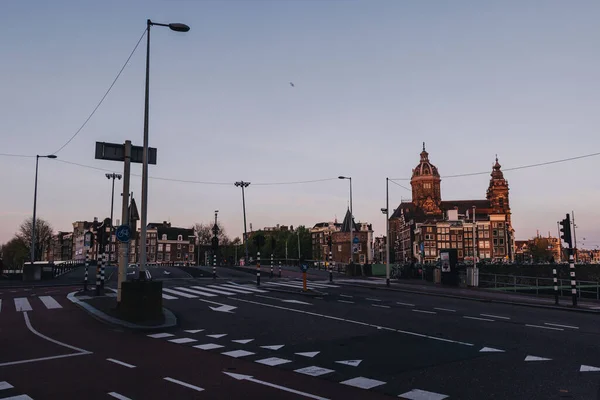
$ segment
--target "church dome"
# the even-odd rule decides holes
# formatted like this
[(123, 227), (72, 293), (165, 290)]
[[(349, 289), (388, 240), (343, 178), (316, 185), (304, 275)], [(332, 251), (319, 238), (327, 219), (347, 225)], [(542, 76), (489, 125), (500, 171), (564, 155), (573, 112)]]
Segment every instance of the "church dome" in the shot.
[(423, 176), (431, 176), (439, 178), (440, 176), (437, 167), (430, 163), (428, 158), (428, 154), (425, 149), (425, 143), (423, 143), (423, 150), (420, 155), (420, 162), (413, 170), (412, 178)]
[(491, 175), (492, 179), (504, 179), (503, 173), (501, 170), (501, 165), (499, 164), (497, 156), (496, 157), (495, 164), (493, 165), (493, 169)]

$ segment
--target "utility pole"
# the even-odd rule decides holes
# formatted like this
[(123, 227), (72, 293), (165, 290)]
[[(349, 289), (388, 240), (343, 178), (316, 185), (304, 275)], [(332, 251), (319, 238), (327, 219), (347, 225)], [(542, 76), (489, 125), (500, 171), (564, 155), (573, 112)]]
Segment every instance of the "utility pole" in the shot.
[(574, 252), (574, 260), (576, 264), (578, 260), (577, 244), (576, 235), (576, 229), (577, 227), (575, 223), (574, 212), (573, 210), (572, 212), (572, 216), (573, 232)]
[(114, 207), (114, 193), (115, 179), (121, 180), (122, 175), (114, 173), (106, 173), (105, 176), (110, 180), (112, 179), (111, 203), (111, 209), (110, 216), (111, 222), (109, 238), (108, 242), (109, 244), (108, 256), (109, 264), (112, 260), (112, 249), (113, 243), (112, 239), (114, 231), (114, 221), (113, 217)]
[[(122, 201), (122, 219), (121, 224), (129, 226), (130, 232), (130, 238), (135, 241), (135, 232), (129, 224), (129, 203), (130, 173), (131, 151), (132, 146), (130, 140), (126, 140), (124, 146), (124, 167)], [(122, 284), (126, 279), (127, 268), (129, 260), (129, 252), (130, 242), (121, 242), (119, 245), (119, 255), (117, 293), (117, 304), (120, 304), (122, 297)], [(112, 207), (111, 205), (111, 225), (112, 223)], [(114, 178), (113, 180), (113, 187), (114, 185)], [(114, 195), (114, 188), (113, 190), (113, 197)]]
[(386, 206), (385, 210), (386, 220), (386, 284), (389, 288), (390, 284), (390, 246), (389, 223), (389, 178), (386, 177)]
[(246, 214), (245, 199), (245, 193), (244, 189), (252, 183), (250, 182), (239, 181), (234, 183), (236, 187), (241, 187), (242, 193), (243, 207), (244, 229), (244, 236), (243, 240), (245, 245), (245, 264), (247, 264), (249, 259), (248, 251), (247, 234)]
[(297, 230), (298, 238), (298, 258), (300, 264), (301, 255), (300, 240), (300, 231), (298, 226)]

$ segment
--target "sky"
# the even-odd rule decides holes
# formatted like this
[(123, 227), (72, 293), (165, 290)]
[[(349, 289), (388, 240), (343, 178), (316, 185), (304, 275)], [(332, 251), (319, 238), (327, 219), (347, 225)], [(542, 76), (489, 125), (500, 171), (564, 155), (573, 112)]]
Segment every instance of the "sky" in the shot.
[[(243, 233), (241, 191), (232, 184), (239, 180), (252, 182), (246, 191), (247, 218), (254, 230), (273, 225), (308, 225), (343, 218), (349, 201), (349, 182), (335, 179), (339, 175), (352, 176), (354, 218), (372, 223), (377, 236), (385, 232), (386, 177), (408, 179), (418, 162), (423, 141), (442, 178), (442, 199), (484, 199), (490, 174), (451, 178), (443, 176), (491, 171), (496, 153), (504, 169), (600, 152), (600, 25), (600, 1), (563, 2), (558, 0), (456, 1), (335, 0), (273, 1), (157, 1), (3, 0), (0, 16), (0, 154), (39, 155), (55, 153), (77, 131), (103, 96), (145, 30), (147, 18), (161, 23), (182, 22), (192, 27), (187, 34), (153, 26), (151, 33), (149, 144), (158, 149), (158, 164), (149, 167), (151, 179), (149, 185), (148, 220), (182, 226), (213, 221), (215, 209), (230, 237)], [(95, 141), (143, 145), (145, 37), (102, 105), (76, 137), (53, 160), (40, 158), (37, 213), (57, 230), (70, 231), (74, 221), (106, 218), (110, 214), (111, 184), (103, 170), (122, 173), (122, 163), (94, 159)], [(504, 172), (509, 184), (513, 225), (518, 239), (557, 233), (556, 222), (574, 210), (578, 243), (590, 248), (600, 245), (600, 225), (598, 164), (600, 155), (569, 162)], [(36, 158), (0, 156), (0, 244), (10, 239), (23, 220), (32, 214)], [(390, 209), (412, 196), (409, 190), (390, 183)], [(141, 195), (141, 164), (134, 164), (131, 187), (139, 207)], [(120, 219), (121, 182), (117, 181), (114, 219)], [(306, 184), (259, 185), (333, 178)], [(397, 180), (399, 184), (409, 188), (409, 180)], [(221, 182), (218, 186), (189, 182)]]

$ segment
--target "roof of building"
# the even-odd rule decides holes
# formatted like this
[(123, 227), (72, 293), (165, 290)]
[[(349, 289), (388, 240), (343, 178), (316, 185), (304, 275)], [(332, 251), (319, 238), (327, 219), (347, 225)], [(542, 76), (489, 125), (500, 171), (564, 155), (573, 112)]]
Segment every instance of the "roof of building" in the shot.
[(420, 163), (413, 169), (412, 178), (423, 176), (433, 176), (439, 178), (440, 176), (437, 167), (430, 163), (427, 152), (425, 149), (425, 144), (423, 141), (423, 150), (420, 154)]
[(358, 231), (356, 224), (353, 219), (351, 214), (349, 208), (348, 208), (342, 224), (341, 227), (341, 232), (350, 232), (351, 228), (350, 221), (352, 221), (352, 230), (357, 231)]

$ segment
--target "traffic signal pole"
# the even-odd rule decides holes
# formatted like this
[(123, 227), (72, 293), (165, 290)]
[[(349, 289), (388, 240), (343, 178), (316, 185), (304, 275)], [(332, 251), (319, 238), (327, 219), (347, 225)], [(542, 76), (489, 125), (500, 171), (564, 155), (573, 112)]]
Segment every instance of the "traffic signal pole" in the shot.
[(575, 267), (573, 247), (571, 232), (571, 226), (570, 215), (566, 213), (566, 218), (559, 223), (562, 227), (559, 232), (562, 232), (561, 239), (563, 239), (568, 246), (569, 262), (570, 279), (571, 285), (572, 303), (575, 308), (577, 305), (577, 287), (576, 282)]

